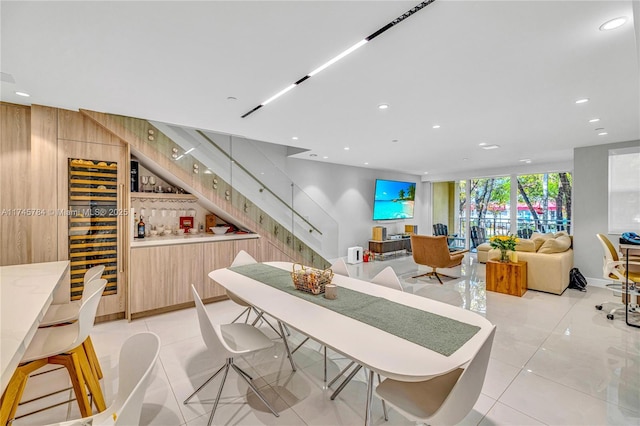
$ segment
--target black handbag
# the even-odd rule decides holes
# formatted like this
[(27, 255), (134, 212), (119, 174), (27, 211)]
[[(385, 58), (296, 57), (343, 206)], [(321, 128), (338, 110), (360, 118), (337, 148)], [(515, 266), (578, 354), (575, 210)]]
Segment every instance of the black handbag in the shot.
[(570, 271), (570, 279), (569, 288), (576, 289), (582, 291), (586, 291), (587, 281), (586, 279), (578, 269), (579, 268), (572, 268)]

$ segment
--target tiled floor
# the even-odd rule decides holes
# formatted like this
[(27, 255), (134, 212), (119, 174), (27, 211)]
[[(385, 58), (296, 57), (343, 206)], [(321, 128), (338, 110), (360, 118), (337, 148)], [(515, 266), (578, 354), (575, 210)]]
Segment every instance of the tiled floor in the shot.
[[(485, 268), (470, 255), (462, 266), (451, 271), (462, 279), (448, 281), (443, 285), (427, 278), (413, 279), (419, 267), (408, 257), (349, 266), (352, 276), (367, 279), (386, 266), (392, 266), (408, 291), (475, 311), (497, 325), (497, 332), (482, 393), (473, 410), (462, 423), (470, 425), (640, 425), (640, 330), (626, 326), (623, 319), (607, 320), (604, 313), (594, 309), (594, 305), (606, 301), (614, 304), (619, 301), (607, 290), (590, 286), (586, 293), (568, 289), (561, 297), (529, 290), (522, 298), (485, 291)], [(99, 324), (93, 329), (92, 338), (104, 371), (103, 388), (108, 405), (117, 390), (118, 351), (123, 341), (132, 334), (145, 330), (156, 332), (162, 340), (162, 349), (143, 408), (142, 425), (206, 425), (220, 378), (215, 380), (186, 406), (181, 402), (225, 361), (219, 355), (208, 353), (200, 336), (195, 310), (189, 309), (130, 322), (122, 321)], [(267, 326), (262, 329), (277, 342), (274, 348), (236, 362), (250, 373), (281, 415), (277, 418), (270, 413), (234, 373), (230, 374), (213, 424), (222, 425), (363, 425), (366, 386), (364, 375), (357, 376), (333, 402), (328, 397), (333, 392), (322, 387), (323, 362), (318, 343), (307, 343), (294, 355), (299, 371), (292, 373), (282, 344)], [(80, 417), (72, 402), (17, 420), (14, 425), (39, 425)], [(64, 372), (56, 371), (29, 379), (25, 398), (65, 386), (66, 379)], [(214, 321), (230, 322), (242, 309), (229, 301), (206, 305)], [(383, 420), (380, 402), (376, 400), (374, 407), (374, 424), (402, 425), (411, 423), (392, 410), (388, 423)], [(336, 374), (348, 361), (330, 351), (329, 376)], [(69, 396), (69, 392), (47, 398), (47, 404)], [(41, 401), (20, 408), (38, 409)], [(298, 343), (303, 337), (294, 333), (290, 339)]]

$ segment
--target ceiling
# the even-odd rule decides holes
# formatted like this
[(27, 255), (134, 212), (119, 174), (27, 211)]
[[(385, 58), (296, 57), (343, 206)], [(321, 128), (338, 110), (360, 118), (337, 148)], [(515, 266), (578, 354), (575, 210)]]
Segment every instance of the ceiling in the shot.
[[(1, 69), (3, 76), (1, 95), (3, 101), (109, 112), (226, 133), (307, 150), (295, 156), (306, 159), (432, 176), (449, 172), (524, 165), (524, 158), (535, 164), (571, 161), (574, 147), (640, 139), (640, 98), (638, 54), (631, 1), (436, 1), (245, 119), (240, 116), (416, 5), (417, 1), (335, 1), (57, 2), (1, 2)], [(623, 15), (630, 20), (618, 30), (599, 31), (601, 23)], [(499, 150), (481, 150), (479, 143), (498, 144)], [(28, 92), (30, 98), (15, 96), (15, 91)], [(386, 111), (377, 108), (382, 102), (391, 105)], [(586, 104), (575, 104), (579, 98), (590, 98)]]

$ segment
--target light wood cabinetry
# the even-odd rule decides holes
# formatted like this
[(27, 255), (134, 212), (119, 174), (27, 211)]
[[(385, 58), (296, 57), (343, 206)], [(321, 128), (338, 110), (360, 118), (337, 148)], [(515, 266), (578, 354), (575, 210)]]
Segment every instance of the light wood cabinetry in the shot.
[(238, 251), (244, 250), (256, 258), (259, 239), (253, 238), (239, 240), (158, 246), (152, 247), (139, 247), (131, 249), (131, 271), (129, 313), (131, 319), (163, 311), (188, 307), (193, 300), (190, 287), (193, 282), (203, 299), (221, 299), (226, 297), (225, 289), (207, 277), (210, 271), (230, 266)]
[(183, 245), (163, 246), (131, 249), (131, 266), (130, 299), (129, 313), (132, 315), (146, 311), (155, 310), (193, 301), (190, 287), (192, 283), (196, 286), (198, 292), (202, 294), (204, 277), (202, 265), (203, 253), (203, 244), (187, 244)]
[(230, 266), (237, 252), (235, 248), (237, 241), (225, 241), (223, 242), (203, 244), (203, 263), (204, 287), (202, 297), (207, 298), (221, 296), (225, 296), (226, 292), (220, 285), (213, 281), (208, 277), (208, 273), (216, 269), (224, 268)]

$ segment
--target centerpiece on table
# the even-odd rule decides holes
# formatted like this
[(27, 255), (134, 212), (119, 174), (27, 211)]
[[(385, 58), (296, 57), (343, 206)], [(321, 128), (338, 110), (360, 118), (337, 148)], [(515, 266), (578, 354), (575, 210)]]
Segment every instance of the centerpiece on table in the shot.
[(490, 238), (490, 246), (500, 250), (500, 262), (509, 262), (510, 260), (508, 251), (514, 251), (518, 240), (514, 235), (498, 235)]

